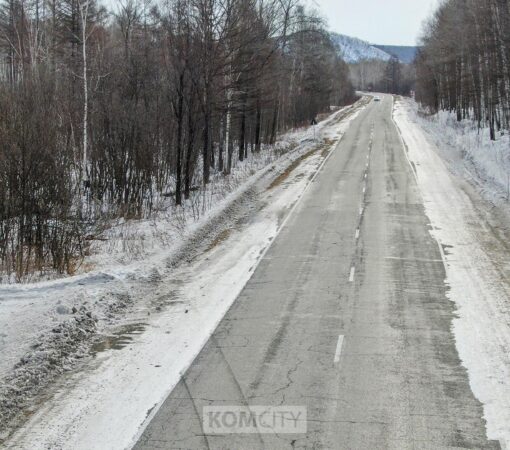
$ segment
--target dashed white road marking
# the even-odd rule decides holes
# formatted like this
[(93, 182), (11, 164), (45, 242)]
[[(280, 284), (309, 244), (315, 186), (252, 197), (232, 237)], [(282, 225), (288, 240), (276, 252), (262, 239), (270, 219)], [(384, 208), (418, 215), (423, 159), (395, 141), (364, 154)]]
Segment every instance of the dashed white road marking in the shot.
[(339, 335), (338, 339), (335, 353), (334, 358), (334, 362), (335, 364), (339, 362), (344, 338), (344, 335)]
[(356, 228), (355, 237), (356, 240), (359, 239), (360, 233), (360, 229), (358, 228), (357, 230)]
[(355, 266), (351, 267), (349, 278), (349, 282), (353, 282), (354, 280), (355, 271), (355, 267), (353, 267)]
[(363, 187), (363, 193), (364, 195), (366, 191), (366, 187)]
[(363, 213), (364, 208), (362, 207), (360, 207), (359, 212), (360, 215), (364, 214)]
[(365, 173), (364, 177), (366, 180), (367, 176), (367, 173)]

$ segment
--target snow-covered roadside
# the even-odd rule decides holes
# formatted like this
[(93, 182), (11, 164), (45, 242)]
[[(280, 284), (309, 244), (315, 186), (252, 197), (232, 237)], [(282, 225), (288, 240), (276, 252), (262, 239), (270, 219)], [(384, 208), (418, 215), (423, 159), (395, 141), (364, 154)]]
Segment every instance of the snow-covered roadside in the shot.
[[(169, 219), (163, 211), (151, 220), (131, 221), (110, 229), (106, 233), (108, 240), (95, 242), (97, 247), (85, 261), (85, 265), (95, 267), (91, 271), (67, 278), (20, 285), (0, 285), (0, 351), (2, 355), (0, 362), (0, 381), (26, 353), (33, 353), (33, 345), (41, 344), (40, 337), (73, 318), (73, 309), (94, 315), (100, 322), (109, 325), (116, 320), (114, 312), (132, 304), (129, 291), (129, 282), (150, 280), (161, 267), (174, 264), (179, 258), (192, 259), (189, 254), (195, 243), (208, 238), (214, 239), (214, 230), (209, 225), (216, 222), (225, 222), (226, 211), (243, 197), (257, 181), (267, 176), (276, 176), (290, 164), (317, 144), (313, 139), (313, 131), (309, 128), (290, 132), (280, 138), (279, 151), (271, 153), (268, 149), (260, 155), (253, 156), (239, 165), (228, 180), (220, 176), (211, 188), (218, 203), (215, 207), (200, 213), (198, 220), (193, 220), (193, 207), (187, 207), (181, 215), (175, 214)], [(319, 139), (327, 139), (331, 124), (350, 111), (352, 107), (345, 107), (317, 125), (317, 135)]]
[(477, 188), (483, 196), (493, 203), (502, 206), (509, 200), (510, 188), (510, 134), (506, 131), (498, 133), (496, 141), (490, 141), (490, 132), (488, 127), (479, 129), (476, 123), (470, 120), (457, 121), (456, 114), (443, 111), (433, 115), (427, 115), (421, 112), (416, 102), (408, 103), (408, 113), (413, 122), (421, 126), (440, 152), (441, 157), (446, 160), (451, 171), (467, 180)]
[[(317, 136), (326, 142), (319, 144), (305, 135), (297, 149), (255, 175), (228, 199), (234, 203), (244, 195), (254, 195), (249, 207), (257, 209), (238, 220), (233, 219), (230, 225), (209, 242), (208, 250), (186, 266), (171, 269), (172, 254), (161, 255), (147, 263), (143, 271), (146, 277), (124, 277), (119, 281), (106, 281), (106, 287), (90, 282), (82, 286), (68, 281), (64, 283), (67, 294), (78, 288), (86, 295), (98, 297), (98, 291), (110, 291), (117, 285), (136, 300), (130, 318), (118, 331), (96, 346), (94, 359), (86, 363), (80, 372), (64, 377), (55, 396), (40, 407), (10, 442), (10, 448), (121, 449), (130, 445), (144, 422), (150, 418), (200, 350), (251, 275), (262, 255), (282, 226), (282, 222), (296, 203), (327, 156), (351, 121), (361, 109), (360, 105), (350, 110), (351, 114), (343, 119), (347, 111), (336, 113), (317, 127)], [(55, 282), (39, 287), (23, 288), (24, 296), (33, 291), (50, 289), (55, 296)], [(222, 210), (210, 215), (207, 220), (214, 223), (214, 217), (223, 214)], [(292, 171), (286, 170), (292, 162), (298, 160)]]
[[(489, 439), (499, 440), (505, 449), (510, 447), (510, 248), (501, 235), (503, 227), (498, 227), (491, 219), (491, 207), (476, 191), (464, 181), (461, 161), (457, 158), (447, 158), (446, 154), (453, 154), (447, 147), (454, 143), (466, 142), (465, 134), (458, 130), (459, 136), (454, 140), (455, 131), (447, 128), (446, 121), (440, 133), (437, 124), (427, 130), (427, 124), (417, 118), (415, 104), (409, 99), (396, 100), (394, 111), (394, 118), (406, 146), (408, 156), (422, 194), (427, 215), (432, 225), (431, 233), (438, 242), (444, 258), (449, 289), (448, 297), (456, 304), (458, 317), (453, 320), (453, 330), (460, 357), (468, 372), (472, 391), (483, 405)], [(480, 171), (491, 172), (491, 156), (484, 156), (472, 145), (470, 163)], [(496, 175), (493, 186), (497, 186)]]

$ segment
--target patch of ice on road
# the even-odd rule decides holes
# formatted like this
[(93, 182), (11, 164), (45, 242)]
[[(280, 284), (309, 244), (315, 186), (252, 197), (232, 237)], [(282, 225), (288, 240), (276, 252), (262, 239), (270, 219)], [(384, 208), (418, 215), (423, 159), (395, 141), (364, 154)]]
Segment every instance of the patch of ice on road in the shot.
[[(453, 329), (460, 358), (467, 369), (473, 393), (483, 404), (489, 439), (498, 440), (510, 449), (510, 272), (508, 264), (509, 252), (501, 244), (491, 227), (486, 225), (477, 212), (484, 205), (477, 205), (460, 186), (461, 182), (449, 169), (448, 163), (440, 157), (446, 150), (438, 148), (424, 128), (426, 124), (417, 122), (415, 114), (416, 106), (409, 100), (402, 100), (395, 103), (394, 118), (407, 147), (408, 157), (414, 166), (418, 184), (423, 197), (426, 213), (433, 227), (431, 233), (441, 245), (448, 246), (448, 252), (444, 256), (447, 277), (446, 281), (450, 288), (448, 296), (456, 304), (458, 317), (453, 320)], [(496, 185), (505, 179), (499, 178), (491, 162), (494, 155), (483, 156), (473, 146), (471, 162), (480, 170), (494, 174), (493, 181)], [(459, 145), (467, 140), (461, 137), (453, 140), (454, 131), (444, 128), (444, 137), (450, 136), (450, 144)], [(458, 169), (461, 161), (452, 161)], [(434, 140), (440, 145), (449, 145), (439, 140)]]

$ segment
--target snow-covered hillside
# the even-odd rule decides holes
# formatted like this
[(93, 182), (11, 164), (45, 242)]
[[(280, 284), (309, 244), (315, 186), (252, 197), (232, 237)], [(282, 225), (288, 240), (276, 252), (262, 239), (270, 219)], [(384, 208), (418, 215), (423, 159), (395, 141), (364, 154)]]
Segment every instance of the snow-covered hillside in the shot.
[(361, 39), (337, 33), (331, 33), (333, 41), (339, 46), (342, 56), (347, 63), (355, 63), (364, 60), (374, 59), (386, 61), (392, 56), (397, 57), (402, 63), (409, 64), (414, 60), (417, 51), (417, 47), (411, 46), (396, 46), (372, 44)]
[(403, 63), (407, 64), (411, 64), (414, 60), (416, 56), (419, 47), (413, 46), (405, 46), (383, 45), (379, 45), (375, 45), (375, 47), (387, 53), (396, 57)]
[(372, 59), (377, 59), (385, 61), (389, 60), (391, 56), (390, 54), (374, 46), (367, 42), (357, 38), (335, 33), (331, 33), (333, 41), (339, 46), (343, 59), (348, 63), (355, 63), (361, 60)]

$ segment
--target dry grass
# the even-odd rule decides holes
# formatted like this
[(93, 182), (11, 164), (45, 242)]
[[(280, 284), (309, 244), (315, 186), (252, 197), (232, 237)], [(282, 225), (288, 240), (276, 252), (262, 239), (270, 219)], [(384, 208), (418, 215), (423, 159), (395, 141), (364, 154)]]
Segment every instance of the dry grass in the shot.
[(220, 244), (227, 240), (230, 235), (232, 230), (230, 229), (225, 229), (212, 241), (206, 250), (206, 253), (210, 251)]
[(284, 172), (279, 175), (273, 181), (267, 189), (270, 190), (282, 184), (299, 165), (306, 159), (316, 153), (320, 151), (321, 153), (321, 157), (326, 158), (335, 142), (333, 139), (325, 138), (322, 143), (317, 145), (312, 149), (298, 158), (287, 167)]
[(282, 184), (289, 176), (301, 163), (303, 161), (315, 153), (320, 147), (319, 145), (308, 152), (304, 154), (298, 158), (286, 168), (284, 172), (279, 175), (270, 185), (267, 190), (270, 190)]

